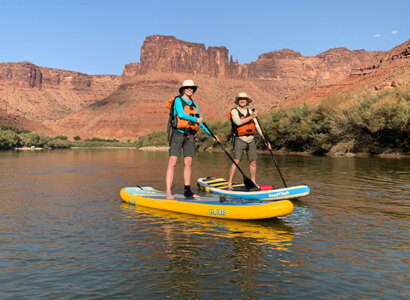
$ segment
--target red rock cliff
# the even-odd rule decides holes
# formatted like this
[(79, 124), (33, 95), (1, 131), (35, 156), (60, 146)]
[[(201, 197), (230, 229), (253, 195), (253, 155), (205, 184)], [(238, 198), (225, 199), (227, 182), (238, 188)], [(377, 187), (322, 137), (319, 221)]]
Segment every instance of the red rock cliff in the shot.
[(53, 120), (62, 118), (98, 100), (107, 96), (113, 92), (119, 84), (120, 79), (119, 76), (104, 75), (92, 76), (77, 72), (40, 67), (28, 62), (23, 62), (19, 63), (0, 63), (0, 106), (5, 113), (15, 116), (32, 120), (34, 122), (41, 122), (45, 120)]
[(221, 78), (242, 79), (264, 79), (275, 80), (279, 79), (290, 80), (289, 85), (299, 84), (303, 85), (332, 83), (347, 77), (353, 69), (366, 65), (377, 63), (385, 52), (371, 52), (363, 50), (351, 51), (345, 48), (337, 48), (329, 50), (313, 57), (306, 57), (295, 51), (288, 49), (274, 51), (260, 55), (258, 60), (249, 64), (241, 65), (231, 59), (228, 62), (228, 50), (224, 47), (210, 47), (206, 50), (204, 44), (192, 43), (176, 39), (172, 36), (155, 35), (146, 38), (141, 49), (140, 63), (132, 63), (125, 66), (122, 78), (128, 78), (138, 74), (145, 74), (149, 72), (176, 73), (203, 74)]
[(228, 63), (227, 56), (229, 51), (224, 47), (210, 47), (206, 50), (204, 44), (195, 43), (191, 43), (179, 40), (172, 36), (166, 36), (154, 35), (146, 38), (141, 49), (140, 64), (131, 64), (126, 66), (123, 75), (128, 76), (135, 74), (143, 74), (149, 72), (176, 73), (206, 74), (214, 76), (220, 76), (224, 77)]

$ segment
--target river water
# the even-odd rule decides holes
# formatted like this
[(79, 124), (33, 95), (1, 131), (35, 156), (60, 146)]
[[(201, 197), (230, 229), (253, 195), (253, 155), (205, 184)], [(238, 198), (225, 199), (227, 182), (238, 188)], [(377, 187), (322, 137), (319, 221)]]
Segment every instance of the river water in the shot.
[[(276, 157), (288, 186), (306, 184), (311, 188), (311, 195), (294, 201), (294, 211), (286, 217), (260, 221), (233, 221), (191, 216), (132, 206), (122, 203), (118, 193), (122, 187), (140, 185), (164, 190), (164, 176), (169, 154), (165, 152), (146, 152), (127, 149), (105, 150), (72, 150), (37, 152), (0, 152), (0, 299), (7, 299), (250, 299), (410, 299), (409, 261), (410, 179), (410, 159), (345, 158), (281, 156)], [(225, 176), (229, 161), (223, 152), (199, 153), (194, 159), (192, 179), (193, 187), (197, 177), (208, 176)], [(259, 184), (273, 184), (278, 187), (283, 186), (270, 156), (261, 154), (258, 161), (257, 179)], [(182, 192), (182, 162), (177, 165), (175, 191)], [(248, 173), (247, 164), (240, 165)], [(240, 182), (243, 178), (239, 173), (236, 178)]]

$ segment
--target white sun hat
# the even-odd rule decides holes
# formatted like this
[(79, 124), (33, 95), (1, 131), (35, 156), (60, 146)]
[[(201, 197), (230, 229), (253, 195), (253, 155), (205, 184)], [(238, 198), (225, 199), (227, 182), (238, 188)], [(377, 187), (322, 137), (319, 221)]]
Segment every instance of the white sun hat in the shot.
[(193, 80), (185, 80), (182, 82), (182, 86), (179, 88), (179, 92), (180, 94), (182, 93), (182, 89), (190, 87), (194, 89), (193, 90), (194, 94), (197, 89), (197, 86), (195, 85)]
[(234, 103), (238, 105), (238, 102), (239, 98), (246, 98), (248, 103), (248, 106), (252, 101), (252, 99), (248, 97), (247, 93), (241, 92), (238, 94), (239, 95), (235, 97), (235, 99)]

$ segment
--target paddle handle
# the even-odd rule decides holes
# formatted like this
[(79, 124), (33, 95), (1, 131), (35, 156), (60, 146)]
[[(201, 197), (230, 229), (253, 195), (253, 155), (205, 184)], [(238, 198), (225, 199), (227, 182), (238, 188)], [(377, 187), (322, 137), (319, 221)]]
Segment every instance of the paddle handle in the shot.
[[(287, 185), (283, 177), (282, 173), (274, 156), (272, 150), (268, 148), (268, 149), (270, 152), (276, 167), (280, 176), (285, 187), (287, 187)], [(263, 136), (263, 139), (266, 146), (267, 142), (265, 134), (263, 131), (259, 121), (257, 117), (254, 118), (258, 124), (260, 129)], [(254, 112), (254, 109), (253, 110)]]

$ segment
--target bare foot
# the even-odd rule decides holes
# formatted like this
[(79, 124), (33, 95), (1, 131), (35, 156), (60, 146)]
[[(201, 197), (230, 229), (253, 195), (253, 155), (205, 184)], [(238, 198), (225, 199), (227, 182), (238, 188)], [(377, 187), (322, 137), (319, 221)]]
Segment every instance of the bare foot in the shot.
[(233, 188), (228, 186), (227, 189), (229, 191), (233, 191)]
[(168, 193), (167, 191), (166, 195), (166, 199), (169, 200), (175, 200), (175, 197), (171, 194), (173, 193)]
[(199, 199), (201, 197), (199, 195), (195, 194), (193, 194), (193, 198), (195, 199)]

